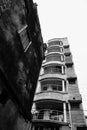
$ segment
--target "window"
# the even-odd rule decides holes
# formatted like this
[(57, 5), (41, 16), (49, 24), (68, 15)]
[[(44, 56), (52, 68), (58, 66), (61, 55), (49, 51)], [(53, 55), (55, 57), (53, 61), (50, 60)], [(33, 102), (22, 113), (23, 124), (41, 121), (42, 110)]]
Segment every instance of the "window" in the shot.
[(71, 68), (72, 66), (72, 64), (67, 64), (67, 66), (66, 64), (67, 68)]
[(67, 57), (71, 55), (71, 53), (65, 53), (66, 58)]
[(80, 104), (76, 103), (72, 103), (71, 106), (71, 110), (78, 110), (80, 108)]
[(62, 66), (60, 66), (56, 65), (58, 66), (53, 66), (45, 67), (44, 71), (45, 69), (45, 73), (62, 73)]
[(60, 66), (55, 66), (56, 73), (57, 72), (62, 73), (62, 67)]
[(76, 79), (74, 78), (70, 79), (68, 79), (69, 84), (75, 84), (76, 83)]
[(27, 50), (31, 43), (31, 40), (30, 35), (28, 29), (28, 25), (25, 25), (23, 28), (18, 31), (20, 38), (25, 52)]
[(56, 85), (52, 85), (52, 90), (57, 90), (57, 86)]
[(62, 91), (62, 86), (59, 86), (58, 89), (58, 91)]
[(59, 85), (54, 85), (50, 86), (52, 87), (52, 90), (57, 91), (62, 91), (62, 84), (57, 84)]
[(67, 45), (63, 47), (66, 49), (69, 48), (69, 45)]
[(47, 86), (43, 86), (42, 89), (42, 91), (46, 91), (47, 90)]

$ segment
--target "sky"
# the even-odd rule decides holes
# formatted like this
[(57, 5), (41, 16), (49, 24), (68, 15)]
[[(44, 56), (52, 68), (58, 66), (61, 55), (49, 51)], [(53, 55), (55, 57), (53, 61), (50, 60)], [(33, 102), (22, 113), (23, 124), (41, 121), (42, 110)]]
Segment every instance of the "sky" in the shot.
[(42, 34), (44, 42), (48, 43), (47, 42), (49, 39), (56, 38), (68, 37), (68, 40), (70, 45), (70, 49), (73, 56), (73, 60), (76, 74), (77, 74), (79, 88), (82, 96), (83, 101), (83, 105), (86, 116), (87, 114), (87, 57), (86, 59), (87, 53), (87, 0), (34, 0), (38, 5), (38, 11)]

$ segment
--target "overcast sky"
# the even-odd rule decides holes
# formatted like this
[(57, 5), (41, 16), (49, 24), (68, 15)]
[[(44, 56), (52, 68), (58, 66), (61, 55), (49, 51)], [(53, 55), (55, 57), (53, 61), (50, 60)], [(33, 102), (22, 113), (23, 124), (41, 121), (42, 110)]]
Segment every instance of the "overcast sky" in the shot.
[(75, 71), (77, 75), (80, 92), (82, 94), (84, 110), (86, 110), (85, 112), (86, 114), (87, 108), (87, 0), (34, 0), (38, 5), (38, 11), (41, 27), (41, 29), (43, 37), (44, 42), (47, 42), (49, 39), (56, 38), (68, 37), (68, 39), (70, 46), (71, 52), (72, 52), (75, 69)]

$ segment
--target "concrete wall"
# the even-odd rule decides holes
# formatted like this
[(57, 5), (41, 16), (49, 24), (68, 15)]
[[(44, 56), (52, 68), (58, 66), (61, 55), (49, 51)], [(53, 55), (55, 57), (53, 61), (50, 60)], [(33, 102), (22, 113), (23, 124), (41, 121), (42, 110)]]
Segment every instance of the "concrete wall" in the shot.
[(5, 104), (1, 104), (0, 102), (0, 130), (30, 130), (31, 126), (31, 123), (30, 122), (26, 122), (24, 118), (22, 117), (18, 111), (17, 107), (9, 98)]

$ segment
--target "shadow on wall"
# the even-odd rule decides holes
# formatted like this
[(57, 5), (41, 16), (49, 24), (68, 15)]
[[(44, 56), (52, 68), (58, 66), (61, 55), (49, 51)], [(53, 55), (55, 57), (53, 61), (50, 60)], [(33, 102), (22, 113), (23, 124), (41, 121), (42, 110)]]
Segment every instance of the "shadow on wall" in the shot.
[(0, 130), (26, 130), (24, 129), (29, 130), (30, 125), (29, 122), (25, 122), (25, 120), (19, 115), (15, 106), (11, 100), (8, 100), (5, 105), (0, 104)]

